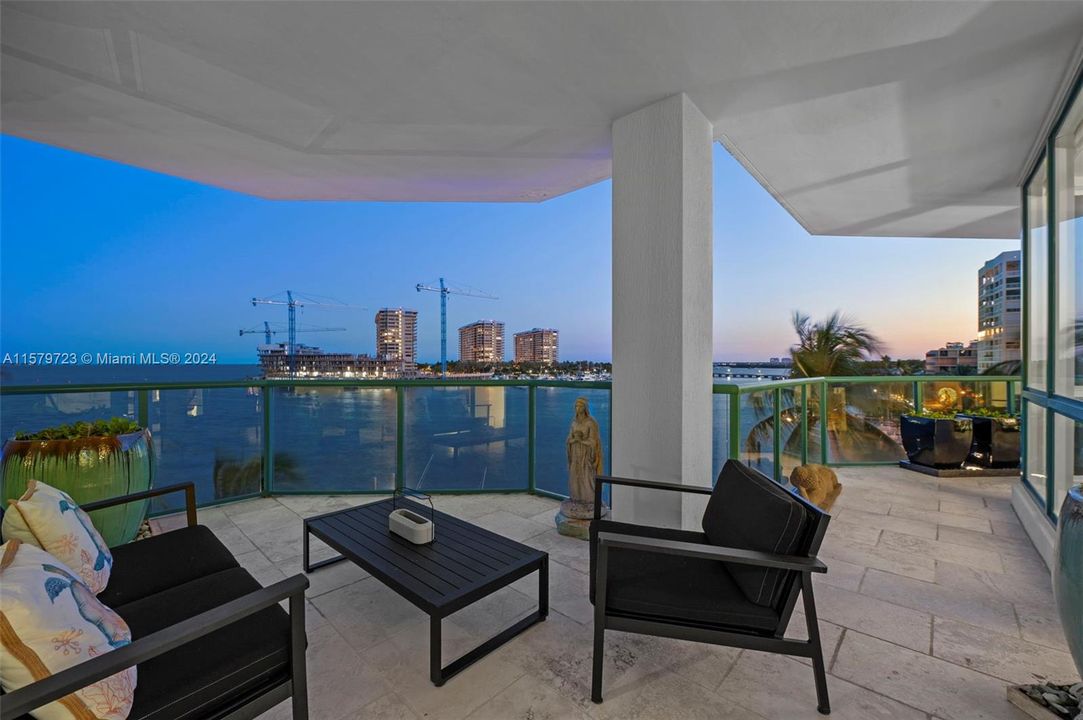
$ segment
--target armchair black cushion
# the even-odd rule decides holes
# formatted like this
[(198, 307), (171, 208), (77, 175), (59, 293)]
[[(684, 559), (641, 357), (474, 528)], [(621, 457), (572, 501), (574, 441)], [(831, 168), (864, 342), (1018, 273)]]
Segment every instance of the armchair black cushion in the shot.
[[(826, 675), (811, 576), (828, 570), (816, 557), (830, 517), (802, 498), (790, 494), (763, 475), (732, 460), (727, 462), (714, 488), (620, 477), (598, 476), (595, 491), (595, 515), (590, 527), (590, 599), (594, 606), (594, 646), (591, 700), (602, 702), (605, 633), (607, 629), (811, 658), (820, 713), (830, 713)], [(600, 513), (603, 485), (625, 486), (660, 492), (711, 496), (699, 532), (603, 520)], [(802, 599), (807, 640), (787, 637), (786, 632), (799, 595)]]
[[(290, 622), (288, 614), (280, 607), (275, 605), (139, 665), (139, 676), (131, 720), (160, 720), (214, 716), (222, 705), (289, 674)], [(199, 578), (114, 609), (128, 624), (135, 640), (243, 596), (262, 587), (246, 570), (236, 567)]]
[[(775, 609), (759, 606), (748, 601), (724, 564), (717, 561), (670, 555), (653, 554), (615, 548), (609, 551), (609, 582), (607, 590), (607, 607), (611, 611), (647, 619), (657, 617), (697, 624), (753, 628), (771, 632), (778, 626), (779, 618)], [(592, 551), (596, 546), (597, 532), (617, 533), (704, 544), (709, 543), (703, 533), (604, 521), (592, 523)], [(595, 576), (592, 556), (591, 597), (593, 602)]]
[[(803, 546), (807, 547), (805, 532), (811, 523), (806, 504), (755, 470), (733, 460), (728, 460), (721, 471), (703, 517), (702, 526), (709, 543), (719, 546), (739, 548), (781, 555), (796, 555)], [(784, 570), (746, 565), (728, 564), (729, 573), (748, 601), (763, 608), (776, 608), (785, 587), (785, 580), (792, 575)]]

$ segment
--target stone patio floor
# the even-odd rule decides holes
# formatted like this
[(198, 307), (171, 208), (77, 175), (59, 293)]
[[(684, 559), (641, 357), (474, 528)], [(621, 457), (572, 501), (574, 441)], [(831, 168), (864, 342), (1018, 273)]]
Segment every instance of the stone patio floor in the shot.
[[(1056, 616), (1048, 571), (1023, 532), (1009, 502), (1011, 478), (940, 480), (889, 467), (839, 469), (844, 486), (821, 552), (830, 572), (815, 579), (834, 719), (966, 720), (1026, 717), (1005, 700), (1005, 686), (1047, 678), (1062, 682), (1078, 680)], [(558, 535), (552, 522), (557, 502), (528, 495), (436, 496), (437, 508), (549, 552), (551, 611), (549, 617), (437, 689), (427, 680), (428, 617), (348, 561), (314, 571), (308, 593), (309, 693), (313, 720), (438, 718), (451, 720), (664, 719), (816, 718), (813, 676), (807, 660), (613, 632), (607, 633), (604, 704), (589, 702), (592, 608), (587, 598), (587, 543)], [(199, 511), (200, 522), (210, 527), (264, 585), (301, 571), (301, 518), (377, 498), (350, 496), (290, 496), (247, 501)], [(444, 625), (444, 662), (534, 609), (537, 590), (535, 574), (451, 617)], [(285, 703), (263, 716), (269, 720), (291, 716)], [(804, 620), (796, 614), (789, 632), (803, 637)], [(162, 531), (183, 520), (175, 516), (154, 522)], [(331, 554), (322, 546), (313, 558)]]

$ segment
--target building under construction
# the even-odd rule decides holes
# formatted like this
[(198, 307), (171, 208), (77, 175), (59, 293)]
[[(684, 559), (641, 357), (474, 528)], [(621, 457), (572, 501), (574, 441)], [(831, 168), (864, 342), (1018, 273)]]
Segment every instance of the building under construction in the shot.
[[(403, 375), (401, 362), (382, 360), (366, 354), (328, 352), (317, 347), (297, 344), (294, 361), (296, 369), (293, 377), (312, 378), (319, 377), (379, 379), (416, 376), (416, 364), (412, 375)], [(269, 345), (260, 345), (257, 349), (263, 376), (267, 378), (291, 378), (288, 343), (276, 343)]]
[(258, 346), (257, 351), (263, 375), (268, 378), (317, 377), (386, 379), (384, 378), (411, 378), (417, 375), (416, 335), (417, 311), (384, 308), (375, 315), (377, 356), (325, 351), (318, 347), (297, 343), (293, 360), (294, 373), (290, 372), (289, 343), (272, 343)]

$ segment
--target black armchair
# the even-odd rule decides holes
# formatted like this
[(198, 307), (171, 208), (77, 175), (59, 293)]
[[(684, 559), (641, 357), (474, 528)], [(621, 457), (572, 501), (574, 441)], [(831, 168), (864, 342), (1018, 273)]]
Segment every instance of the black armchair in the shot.
[[(730, 459), (721, 472), (714, 488), (598, 476), (595, 491), (595, 516), (590, 530), (590, 594), (595, 610), (592, 701), (602, 703), (604, 632), (608, 629), (812, 658), (819, 713), (831, 713), (811, 577), (828, 569), (816, 556), (831, 516), (752, 469)], [(621, 485), (711, 496), (700, 532), (628, 524), (599, 518), (603, 485)], [(808, 641), (784, 637), (799, 593), (803, 599)]]
[[(248, 720), (291, 698), (294, 720), (308, 720), (304, 605), (308, 579), (300, 574), (262, 588), (206, 527), (197, 526), (194, 486), (190, 481), (82, 505), (89, 511), (182, 491), (186, 494), (187, 527), (113, 549), (114, 565), (109, 584), (98, 596), (130, 624), (133, 642), (2, 696), (0, 720), (29, 720), (29, 712), (133, 665), (140, 665), (135, 700), (129, 718)], [(278, 604), (288, 599), (288, 615)]]

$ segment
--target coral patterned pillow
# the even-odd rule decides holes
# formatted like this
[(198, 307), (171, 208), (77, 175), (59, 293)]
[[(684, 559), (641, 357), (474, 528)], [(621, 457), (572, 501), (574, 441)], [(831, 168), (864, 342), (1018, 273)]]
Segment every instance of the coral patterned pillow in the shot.
[(26, 492), (17, 500), (11, 500), (9, 511), (3, 514), (2, 531), (4, 540), (17, 539), (45, 550), (70, 568), (74, 569), (85, 585), (96, 594), (104, 590), (108, 582), (113, 561), (109, 549), (86, 513), (65, 493), (44, 483), (30, 479)]
[[(100, 602), (88, 588), (65, 566), (45, 551), (12, 538), (0, 547), (0, 678), (4, 692), (10, 692), (131, 642), (130, 629), (118, 615)], [(31, 715), (39, 720), (124, 720), (131, 710), (137, 675), (134, 666), (32, 711)]]

